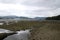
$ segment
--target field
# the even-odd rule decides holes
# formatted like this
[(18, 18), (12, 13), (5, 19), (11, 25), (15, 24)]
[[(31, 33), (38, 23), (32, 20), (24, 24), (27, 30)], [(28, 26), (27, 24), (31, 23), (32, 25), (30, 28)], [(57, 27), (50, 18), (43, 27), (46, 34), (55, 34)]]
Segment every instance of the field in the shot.
[[(19, 22), (8, 25), (1, 25), (0, 28), (8, 29), (11, 30), (15, 31), (19, 30), (32, 29), (33, 29), (31, 32), (31, 39), (29, 40), (60, 40), (60, 21), (54, 21), (50, 20), (52, 21), (19, 21)], [(4, 37), (2, 36), (0, 35), (0, 37)]]

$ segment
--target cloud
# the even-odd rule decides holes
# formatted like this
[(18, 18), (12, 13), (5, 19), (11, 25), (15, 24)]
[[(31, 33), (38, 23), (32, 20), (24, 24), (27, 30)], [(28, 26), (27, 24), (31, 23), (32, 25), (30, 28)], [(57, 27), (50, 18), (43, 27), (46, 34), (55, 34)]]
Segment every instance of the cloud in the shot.
[(12, 4), (0, 3), (0, 10), (8, 10), (12, 9), (19, 10), (49, 10), (53, 8), (46, 7), (40, 6), (42, 7), (31, 6), (27, 6), (19, 4)]
[(0, 16), (12, 15), (11, 12), (9, 12), (5, 10), (0, 10)]
[(56, 7), (60, 7), (60, 0), (0, 0), (0, 3), (7, 3), (20, 4), (32, 6), (42, 6), (53, 7), (53, 8)]
[(33, 6), (42, 6), (53, 7), (60, 7), (60, 0), (26, 0), (26, 1), (21, 4)]
[(9, 3), (13, 4), (11, 3), (15, 4), (19, 4), (24, 2), (26, 0), (0, 0), (0, 3), (6, 3), (11, 4)]
[(60, 0), (0, 0), (0, 15), (4, 15), (2, 16), (7, 15), (15, 15), (20, 16), (33, 17), (43, 17), (41, 16), (45, 17), (57, 15), (60, 15)]

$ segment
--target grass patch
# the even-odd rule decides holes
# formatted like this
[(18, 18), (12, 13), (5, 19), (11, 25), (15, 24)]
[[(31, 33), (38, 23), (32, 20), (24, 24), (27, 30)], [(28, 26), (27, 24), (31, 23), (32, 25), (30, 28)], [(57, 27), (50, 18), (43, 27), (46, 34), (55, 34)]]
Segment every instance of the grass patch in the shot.
[[(32, 28), (33, 28), (32, 32), (31, 35), (32, 33), (31, 40), (60, 40), (60, 21), (18, 21), (20, 22), (8, 25), (4, 25), (0, 26), (0, 28), (2, 28), (11, 30), (15, 31), (24, 29), (23, 30), (25, 29)], [(0, 36), (1, 38), (1, 34)]]

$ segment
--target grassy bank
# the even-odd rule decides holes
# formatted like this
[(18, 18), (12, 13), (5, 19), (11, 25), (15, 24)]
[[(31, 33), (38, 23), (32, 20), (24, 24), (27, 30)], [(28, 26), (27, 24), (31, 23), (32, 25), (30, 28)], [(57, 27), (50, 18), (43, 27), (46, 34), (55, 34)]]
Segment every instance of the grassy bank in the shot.
[(8, 25), (4, 25), (0, 26), (0, 28), (9, 29), (10, 30), (17, 31), (18, 30), (31, 28), (34, 29), (30, 32), (32, 32), (31, 35), (32, 33), (31, 38), (31, 40), (60, 40), (60, 21), (18, 21), (20, 22)]
[(37, 28), (38, 27), (33, 27), (35, 28), (32, 32), (32, 37), (31, 35), (32, 39), (33, 40), (60, 40), (60, 21), (44, 21), (39, 24), (43, 25)]

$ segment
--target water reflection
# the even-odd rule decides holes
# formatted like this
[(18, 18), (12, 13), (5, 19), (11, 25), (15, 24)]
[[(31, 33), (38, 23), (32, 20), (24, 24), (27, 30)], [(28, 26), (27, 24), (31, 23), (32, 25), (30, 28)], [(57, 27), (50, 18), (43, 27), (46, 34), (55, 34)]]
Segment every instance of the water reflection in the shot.
[(23, 30), (15, 32), (18, 33), (10, 36), (9, 36), (3, 40), (28, 40), (28, 39), (30, 36), (30, 30)]
[(1, 29), (0, 27), (0, 33), (12, 33), (14, 32), (9, 30), (3, 29)]

